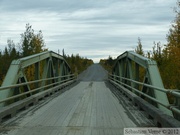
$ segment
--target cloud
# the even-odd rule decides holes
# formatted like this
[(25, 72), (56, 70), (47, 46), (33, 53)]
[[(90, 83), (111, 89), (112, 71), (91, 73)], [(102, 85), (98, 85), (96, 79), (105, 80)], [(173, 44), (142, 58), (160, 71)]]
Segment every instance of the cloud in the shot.
[(20, 39), (20, 34), (24, 32), (26, 23), (30, 23), (35, 31), (42, 30), (47, 48), (54, 51), (65, 49), (68, 54), (74, 53), (75, 54), (79, 53), (85, 57), (92, 58), (97, 61), (100, 57), (104, 58), (110, 55), (114, 57), (119, 55), (124, 51), (134, 49), (137, 44), (137, 38), (141, 37), (143, 45), (147, 50), (152, 48), (154, 41), (160, 41), (163, 43), (167, 42), (165, 38), (171, 23), (174, 18), (174, 14), (172, 9), (175, 5), (176, 2), (164, 0), (153, 0), (149, 1), (143, 0), (93, 0), (78, 0), (74, 1), (56, 0), (37, 0), (39, 1), (31, 0), (19, 0), (16, 2), (9, 0), (0, 0), (0, 15), (1, 19), (0, 24), (0, 48), (3, 48), (8, 38), (10, 38), (17, 43)]

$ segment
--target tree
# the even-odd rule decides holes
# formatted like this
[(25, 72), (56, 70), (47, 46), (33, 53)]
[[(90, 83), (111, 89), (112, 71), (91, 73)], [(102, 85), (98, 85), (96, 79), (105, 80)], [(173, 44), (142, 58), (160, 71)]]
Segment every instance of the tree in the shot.
[(62, 53), (62, 54), (64, 58), (66, 54), (65, 53), (65, 52), (63, 48)]
[[(35, 54), (48, 50), (45, 47), (45, 43), (43, 37), (42, 31), (40, 30), (36, 35), (30, 24), (26, 24), (26, 25), (25, 29), (26, 28), (25, 32), (21, 34), (21, 40), (20, 47), (22, 51), (21, 55), (23, 56), (21, 57), (24, 57)], [(26, 77), (28, 78), (28, 81), (30, 81), (34, 79), (35, 66), (34, 65), (27, 67), (25, 70)], [(41, 68), (40, 70), (42, 70)]]
[(7, 71), (9, 67), (10, 63), (10, 58), (7, 47), (5, 47), (2, 58), (2, 62), (1, 60), (2, 64), (3, 62), (2, 73), (6, 74)]
[(16, 49), (15, 42), (14, 44), (13, 40), (9, 39), (7, 41), (8, 48), (7, 48), (10, 59), (10, 61), (11, 61), (18, 58), (19, 56), (19, 54)]
[(154, 59), (157, 63), (159, 67), (161, 65), (163, 60), (162, 53), (162, 47), (160, 42), (156, 43), (155, 41), (154, 44), (152, 54), (152, 59)]
[(110, 56), (106, 59), (100, 59), (99, 63), (109, 72), (112, 72), (113, 67), (115, 63), (116, 59), (113, 59), (112, 56), (108, 55)]
[(32, 53), (35, 54), (46, 50), (48, 50), (43, 47), (45, 47), (45, 43), (43, 37), (42, 31), (40, 30), (36, 36), (34, 33), (34, 35), (31, 42), (32, 49)]
[[(79, 56), (79, 54), (73, 55), (72, 53), (71, 56), (67, 55), (65, 55), (65, 53), (64, 54), (64, 58), (65, 58), (69, 65), (70, 65), (72, 72), (78, 74), (85, 70), (86, 68), (92, 64), (93, 64), (93, 61), (90, 59), (84, 58)], [(65, 52), (64, 49), (63, 48), (63, 52)]]
[(39, 34), (35, 34), (33, 28), (32, 30), (32, 26), (30, 24), (26, 24), (26, 25), (25, 29), (26, 28), (25, 32), (21, 34), (21, 45), (22, 55), (23, 57), (38, 53), (42, 52), (43, 51), (48, 50), (46, 49), (45, 48), (45, 43), (43, 37), (42, 31), (41, 30), (37, 33)]
[[(161, 75), (165, 88), (172, 89), (180, 89), (180, 82), (179, 78), (180, 74), (180, 1), (178, 0), (177, 3), (177, 7), (175, 10), (176, 16), (174, 21), (171, 26), (167, 35), (167, 44), (163, 46), (160, 42), (156, 43), (154, 42), (153, 50), (148, 52), (146, 56), (151, 59), (153, 59), (157, 62)], [(144, 53), (142, 47), (141, 40), (142, 39), (138, 38), (138, 45), (135, 50), (135, 52), (139, 54), (144, 56)]]
[[(180, 42), (180, 10), (179, 12), (180, 7), (180, 3), (178, 0), (177, 5), (177, 7), (175, 11), (176, 15), (174, 22), (172, 25), (172, 28), (170, 28), (169, 33), (167, 35), (167, 42), (168, 42), (164, 52), (165, 52), (167, 56), (168, 66), (166, 66), (166, 72), (170, 72), (171, 75), (169, 76), (164, 76), (167, 77), (170, 79), (170, 82), (166, 82), (170, 85), (167, 87), (172, 88), (176, 88), (180, 89), (180, 82), (179, 78), (180, 74)], [(169, 73), (166, 74), (169, 75)]]
[[(25, 32), (21, 34), (21, 39), (19, 44), (19, 48), (21, 48), (17, 51), (15, 43), (10, 39), (7, 40), (7, 47), (5, 47), (4, 51), (0, 51), (0, 59), (1, 63), (0, 68), (0, 84), (1, 84), (12, 61), (13, 60), (22, 57), (28, 56), (34, 54), (39, 53), (48, 49), (45, 48), (45, 43), (43, 37), (42, 31), (39, 31), (36, 35), (34, 32), (31, 25), (27, 23), (25, 28), (26, 28)], [(27, 77), (31, 78), (35, 76), (31, 74), (35, 73), (34, 72), (34, 67), (32, 66), (33, 67), (28, 67), (25, 72), (27, 72)]]
[(136, 53), (141, 55), (144, 56), (144, 52), (142, 48), (142, 45), (141, 40), (142, 39), (138, 38), (138, 43), (137, 41), (138, 45), (135, 50)]

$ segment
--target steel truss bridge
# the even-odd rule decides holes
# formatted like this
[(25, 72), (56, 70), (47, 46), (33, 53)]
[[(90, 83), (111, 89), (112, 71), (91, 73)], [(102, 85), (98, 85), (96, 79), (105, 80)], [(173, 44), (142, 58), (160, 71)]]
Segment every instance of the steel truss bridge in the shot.
[[(111, 73), (106, 72), (103, 67), (98, 64), (91, 65), (88, 69), (78, 76), (72, 73), (70, 67), (64, 58), (60, 55), (51, 51), (48, 51), (37, 54), (12, 61), (3, 83), (0, 89), (0, 134), (17, 135), (70, 135), (118, 135), (123, 134), (124, 128), (133, 127), (170, 127), (175, 128), (180, 127), (180, 90), (170, 90), (164, 88), (157, 66), (156, 62), (130, 51), (125, 52), (118, 57), (113, 68)], [(167, 95), (174, 97), (174, 103), (169, 103)]]

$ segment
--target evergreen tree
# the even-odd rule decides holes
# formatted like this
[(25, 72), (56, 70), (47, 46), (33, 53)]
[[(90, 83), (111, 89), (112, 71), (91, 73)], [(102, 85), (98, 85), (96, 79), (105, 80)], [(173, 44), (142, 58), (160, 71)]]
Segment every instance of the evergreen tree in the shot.
[(152, 59), (153, 59), (157, 62), (158, 66), (161, 66), (163, 60), (162, 53), (162, 47), (160, 42), (156, 43), (154, 41), (154, 44), (152, 54)]
[(141, 40), (142, 39), (138, 38), (138, 43), (137, 41), (138, 45), (135, 50), (136, 53), (141, 55), (144, 56), (144, 52), (142, 48), (142, 45)]
[(65, 57), (65, 52), (63, 48), (62, 53), (63, 57)]
[[(19, 54), (16, 49), (15, 44), (13, 41), (14, 40), (9, 39), (7, 40), (8, 50), (7, 48), (10, 59), (10, 62), (13, 60), (18, 58), (19, 56)], [(9, 64), (10, 64), (10, 63), (9, 62)]]

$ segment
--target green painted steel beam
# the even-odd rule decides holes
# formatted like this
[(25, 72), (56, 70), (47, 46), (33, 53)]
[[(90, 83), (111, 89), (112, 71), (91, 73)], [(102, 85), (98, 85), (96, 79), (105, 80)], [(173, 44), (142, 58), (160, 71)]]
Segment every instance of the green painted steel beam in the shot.
[[(163, 88), (164, 88), (164, 87), (159, 71), (157, 67), (158, 66), (153, 64), (149, 64), (148, 69), (148, 71), (149, 75), (148, 73), (149, 81), (152, 83), (150, 84), (156, 87)], [(160, 91), (154, 90), (153, 93), (154, 91), (154, 95), (156, 98), (157, 99), (161, 101), (166, 104), (170, 104), (169, 103), (166, 93), (164, 93)], [(159, 108), (164, 111), (170, 115), (172, 115), (172, 112), (166, 108), (160, 105), (158, 105), (158, 109)]]
[(30, 56), (23, 58), (22, 58), (18, 60), (18, 64), (21, 63), (21, 67), (23, 68), (29, 66), (38, 62), (44, 60), (48, 58), (53, 57), (63, 60), (64, 60), (63, 56), (61, 56), (51, 51), (46, 51), (48, 52), (44, 52)]
[[(157, 65), (156, 61), (146, 58), (134, 52), (130, 51), (126, 51), (126, 52), (119, 56), (118, 56), (113, 69), (112, 72), (112, 74), (116, 74), (117, 75), (115, 72), (116, 70), (120, 71), (120, 72), (119, 76), (122, 77), (128, 78), (134, 80), (139, 81), (140, 73), (140, 67), (142, 67), (144, 68), (146, 73), (145, 74), (144, 78), (146, 83), (149, 82), (151, 86), (152, 85), (156, 87), (163, 88), (164, 88), (162, 81)], [(151, 97), (152, 96), (153, 96), (158, 100), (164, 102), (165, 104), (169, 104), (169, 102), (166, 94), (162, 92), (155, 89), (150, 89), (152, 90), (148, 93), (152, 93)], [(172, 112), (166, 108), (161, 105), (157, 105), (158, 108), (163, 111), (170, 115), (172, 115)], [(135, 88), (139, 89), (139, 85), (137, 84), (128, 83), (128, 81), (123, 81), (122, 79), (123, 82), (134, 87)], [(134, 62), (134, 67), (132, 66), (132, 62)]]
[[(34, 74), (34, 80), (43, 79), (60, 76), (61, 75), (67, 75), (71, 74), (71, 70), (68, 64), (62, 56), (54, 52), (50, 51), (46, 51), (41, 53), (29, 56), (12, 61), (12, 62), (5, 78), (2, 84), (2, 87), (7, 86), (13, 85), (21, 82), (23, 78), (23, 82), (27, 82), (28, 81), (25, 74), (25, 69), (30, 66), (33, 65), (34, 65), (35, 69)], [(14, 89), (8, 89), (4, 90), (1, 90), (0, 93), (0, 100), (2, 100), (11, 96), (15, 93), (16, 93), (16, 90)], [(44, 64), (43, 71), (43, 72), (40, 79), (40, 70), (39, 72), (40, 66), (40, 61), (43, 66)], [(44, 81), (40, 83), (42, 84), (37, 84), (40, 86), (46, 86), (44, 85), (48, 82)], [(27, 90), (25, 91), (29, 91), (30, 89), (29, 85), (27, 85), (26, 88)], [(0, 107), (4, 106), (7, 103), (2, 103), (4, 104), (0, 104)], [(51, 83), (56, 80), (58, 79), (52, 81), (48, 83)], [(57, 69), (59, 68), (60, 66), (60, 69)], [(63, 80), (63, 78), (60, 79)], [(57, 62), (60, 61), (62, 62)]]
[[(2, 84), (2, 86), (7, 86), (12, 84), (16, 84), (17, 83), (20, 76), (22, 76), (22, 74), (23, 74), (21, 70), (19, 70), (19, 65), (14, 64), (14, 61), (13, 63), (10, 67)], [(0, 99), (2, 99), (6, 97), (10, 97), (8, 96), (12, 94), (12, 92), (9, 88), (9, 90), (4, 90), (0, 91)], [(0, 107), (4, 106), (5, 104), (6, 103), (2, 103), (1, 105), (0, 103)]]
[(131, 51), (127, 51), (121, 55), (117, 57), (117, 61), (123, 59), (124, 58), (128, 58), (140, 65), (145, 68), (150, 64), (153, 65), (157, 65), (156, 62), (156, 61), (149, 59), (140, 55), (135, 53), (136, 52)]

